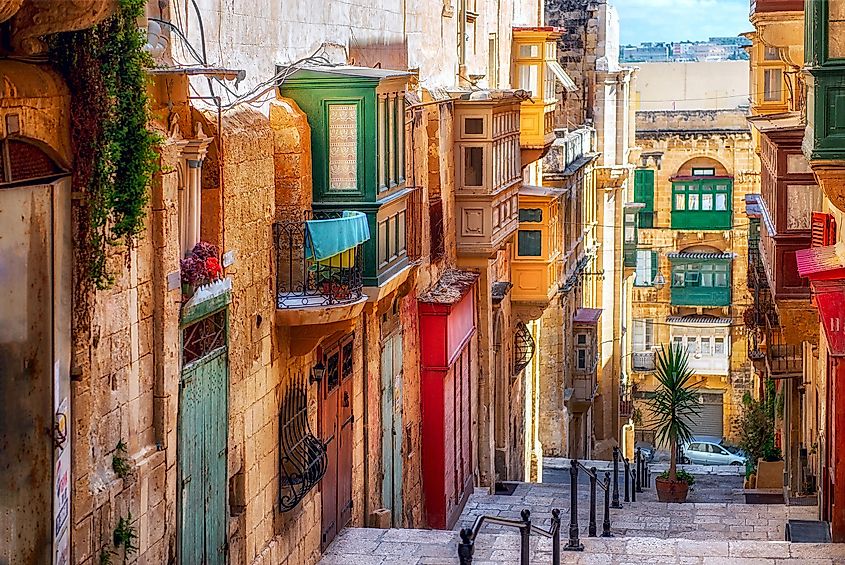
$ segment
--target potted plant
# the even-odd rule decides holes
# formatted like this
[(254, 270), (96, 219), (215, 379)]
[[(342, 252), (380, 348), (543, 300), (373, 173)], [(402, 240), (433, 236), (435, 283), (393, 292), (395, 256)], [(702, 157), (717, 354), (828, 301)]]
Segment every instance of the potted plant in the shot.
[(670, 452), (670, 462), (669, 469), (655, 480), (659, 501), (664, 502), (684, 502), (694, 479), (690, 474), (677, 469), (678, 447), (689, 442), (692, 437), (691, 418), (699, 413), (700, 409), (697, 393), (697, 387), (690, 382), (695, 373), (689, 367), (687, 351), (678, 344), (673, 344), (667, 349), (661, 346), (656, 355), (656, 377), (658, 385), (653, 397), (647, 400), (656, 420), (656, 439), (659, 444), (668, 445)]

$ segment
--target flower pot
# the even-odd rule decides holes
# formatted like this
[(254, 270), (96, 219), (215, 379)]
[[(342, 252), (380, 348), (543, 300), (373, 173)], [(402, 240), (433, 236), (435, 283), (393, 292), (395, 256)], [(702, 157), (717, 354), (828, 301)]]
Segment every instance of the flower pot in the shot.
[(686, 501), (689, 489), (688, 482), (678, 480), (674, 481), (657, 477), (655, 483), (659, 502), (682, 503)]

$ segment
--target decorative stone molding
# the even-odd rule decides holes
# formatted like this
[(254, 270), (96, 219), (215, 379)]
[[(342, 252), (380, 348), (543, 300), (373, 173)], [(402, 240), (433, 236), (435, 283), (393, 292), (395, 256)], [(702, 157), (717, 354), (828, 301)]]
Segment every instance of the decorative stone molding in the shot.
[(4, 20), (2, 16), (17, 2), (20, 4), (11, 22), (11, 32), (10, 43), (15, 54), (31, 56), (43, 54), (48, 50), (42, 37), (53, 33), (81, 30), (95, 25), (114, 13), (117, 7), (117, 0), (0, 0), (0, 21)]
[(17, 13), (25, 0), (0, 0), (0, 23), (7, 21)]
[(811, 167), (817, 179), (825, 194), (836, 208), (840, 210), (845, 210), (845, 161), (811, 161)]

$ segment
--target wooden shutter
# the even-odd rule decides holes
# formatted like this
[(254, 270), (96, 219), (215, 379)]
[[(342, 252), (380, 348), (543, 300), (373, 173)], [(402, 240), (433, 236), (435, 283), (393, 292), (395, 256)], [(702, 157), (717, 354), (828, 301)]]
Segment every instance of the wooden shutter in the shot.
[(657, 251), (651, 251), (651, 284), (653, 284), (657, 277), (659, 264), (659, 259)]
[(824, 213), (813, 212), (811, 223), (811, 235), (812, 247), (826, 246), (835, 244), (836, 230), (835, 220), (832, 215)]
[(653, 227), (655, 172), (650, 169), (636, 169), (634, 179), (634, 201), (645, 205), (639, 212), (640, 227), (649, 228)]

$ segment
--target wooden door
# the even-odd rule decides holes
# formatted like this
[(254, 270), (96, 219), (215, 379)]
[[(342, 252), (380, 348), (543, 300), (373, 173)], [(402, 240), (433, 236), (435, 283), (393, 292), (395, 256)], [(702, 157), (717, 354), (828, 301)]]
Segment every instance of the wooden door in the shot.
[(382, 498), (384, 506), (391, 510), (393, 527), (401, 527), (403, 507), (402, 494), (402, 474), (403, 470), (402, 447), (403, 440), (402, 407), (402, 367), (403, 353), (401, 332), (396, 332), (384, 340), (381, 359), (382, 455), (383, 468), (382, 473)]
[(181, 373), (178, 423), (179, 481), (179, 546), (180, 562), (207, 565), (225, 564), (227, 559), (226, 528), (227, 448), (227, 389), (228, 385), (225, 311), (219, 311), (183, 329), (183, 369)]
[(323, 361), (327, 370), (321, 383), (320, 428), (320, 436), (326, 447), (327, 455), (327, 469), (320, 483), (322, 498), (322, 522), (321, 547), (323, 551), (331, 543), (341, 529), (349, 523), (352, 513), (352, 477), (353, 411), (352, 407), (353, 391), (352, 383), (353, 363), (353, 340), (351, 335), (339, 345), (327, 351)]

